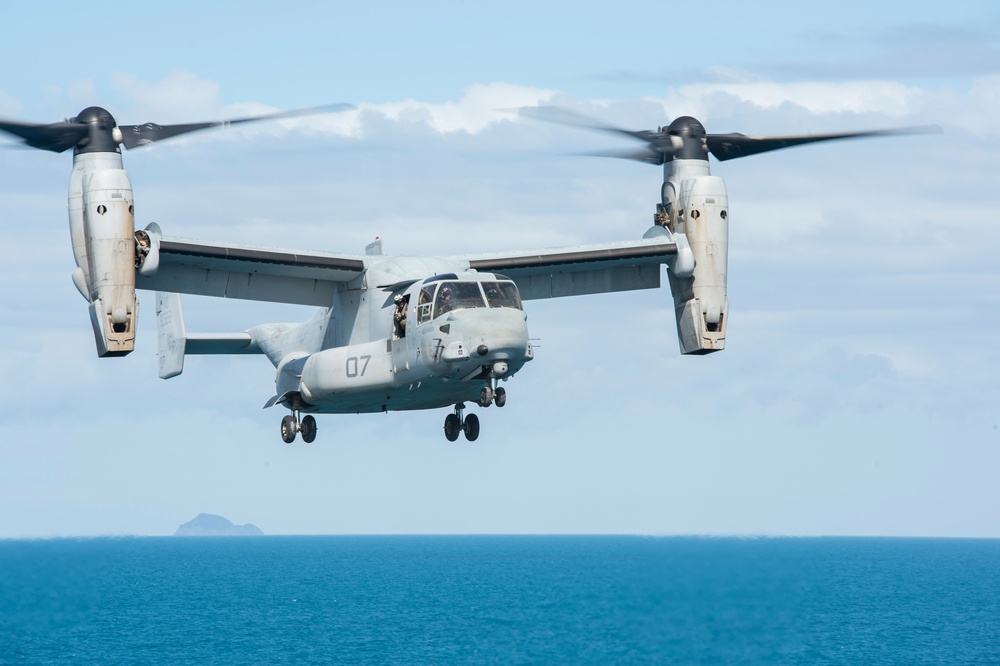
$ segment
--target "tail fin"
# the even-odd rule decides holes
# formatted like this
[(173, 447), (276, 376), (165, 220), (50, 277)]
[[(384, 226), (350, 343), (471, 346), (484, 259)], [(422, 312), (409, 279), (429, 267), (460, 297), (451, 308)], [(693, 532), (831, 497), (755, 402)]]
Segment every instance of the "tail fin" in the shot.
[(156, 292), (156, 311), (158, 334), (158, 347), (159, 377), (164, 380), (182, 374), (186, 347), (186, 336), (179, 295), (175, 293)]

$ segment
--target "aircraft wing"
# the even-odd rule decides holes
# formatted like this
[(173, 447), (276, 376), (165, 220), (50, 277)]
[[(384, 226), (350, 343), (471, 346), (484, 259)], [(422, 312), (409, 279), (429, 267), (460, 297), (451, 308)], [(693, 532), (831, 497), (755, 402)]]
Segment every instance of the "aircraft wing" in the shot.
[(506, 252), (463, 256), (471, 269), (502, 274), (514, 280), (523, 299), (537, 299), (620, 291), (659, 288), (662, 271), (660, 265), (668, 263), (677, 253), (677, 245), (665, 235), (640, 240), (525, 251)]
[(346, 283), (361, 277), (366, 269), (364, 256), (210, 242), (163, 236), (156, 224), (147, 227), (149, 251), (136, 273), (136, 288), (156, 291), (328, 307), (333, 303), (336, 283)]

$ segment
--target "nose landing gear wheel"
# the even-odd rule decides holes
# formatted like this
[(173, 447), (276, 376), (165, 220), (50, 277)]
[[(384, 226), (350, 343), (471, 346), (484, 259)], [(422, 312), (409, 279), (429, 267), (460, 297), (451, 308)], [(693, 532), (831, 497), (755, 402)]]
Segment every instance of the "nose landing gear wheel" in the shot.
[(491, 388), (487, 386), (482, 389), (478, 403), (481, 407), (487, 407), (493, 402), (494, 398), (494, 392)]
[(453, 442), (457, 440), (462, 429), (462, 422), (457, 414), (452, 413), (445, 418), (444, 429), (447, 440)]
[(496, 389), (494, 396), (494, 403), (498, 407), (503, 407), (506, 402), (506, 392), (504, 388), (500, 387)]
[(281, 436), (283, 441), (289, 444), (294, 441), (298, 429), (295, 417), (292, 415), (287, 415), (282, 418), (281, 425)]
[(308, 415), (303, 418), (300, 425), (303, 441), (306, 443), (311, 443), (315, 440), (317, 432), (317, 424), (315, 419), (312, 415)]

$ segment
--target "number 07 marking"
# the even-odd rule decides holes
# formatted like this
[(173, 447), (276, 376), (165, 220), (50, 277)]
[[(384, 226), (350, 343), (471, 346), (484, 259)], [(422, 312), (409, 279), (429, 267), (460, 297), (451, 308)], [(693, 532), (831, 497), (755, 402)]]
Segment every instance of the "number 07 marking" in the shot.
[[(364, 375), (371, 358), (370, 354), (365, 356), (355, 357), (348, 357), (346, 360), (346, 377), (351, 378)], [(359, 357), (361, 362), (359, 369)]]

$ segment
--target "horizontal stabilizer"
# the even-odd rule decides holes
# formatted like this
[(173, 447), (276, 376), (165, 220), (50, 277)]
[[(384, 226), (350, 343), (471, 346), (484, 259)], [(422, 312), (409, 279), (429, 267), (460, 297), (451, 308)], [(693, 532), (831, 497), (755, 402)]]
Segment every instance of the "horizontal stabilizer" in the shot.
[(214, 333), (186, 335), (179, 295), (175, 293), (157, 292), (158, 355), (159, 359), (159, 377), (166, 379), (182, 374), (185, 355), (232, 354), (264, 353), (249, 332), (228, 333)]
[(263, 353), (248, 332), (235, 333), (192, 334), (186, 338), (186, 354), (190, 355), (201, 354), (240, 354)]

